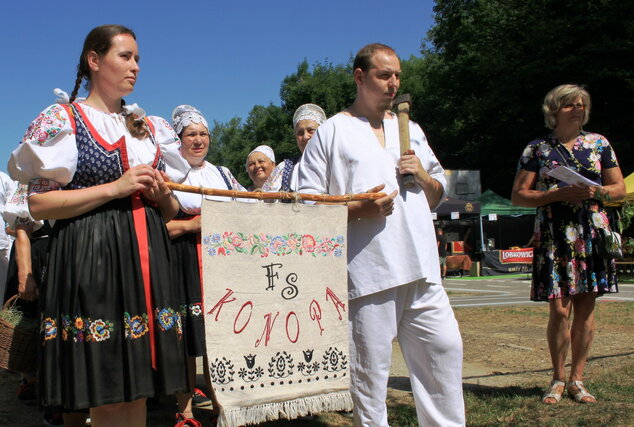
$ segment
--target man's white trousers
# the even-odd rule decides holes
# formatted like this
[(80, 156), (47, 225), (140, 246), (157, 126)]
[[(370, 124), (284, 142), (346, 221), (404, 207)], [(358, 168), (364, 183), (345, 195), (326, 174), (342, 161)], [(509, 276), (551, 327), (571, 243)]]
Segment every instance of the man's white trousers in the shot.
[(373, 294), (349, 300), (351, 377), (351, 392), (355, 407), (355, 424), (363, 426), (388, 426), (386, 402), (393, 339), (397, 339), (409, 371), (411, 384), (416, 406), (419, 426), (465, 426), (465, 415), (462, 388), (462, 369), (463, 347), (458, 325), (444, 288), (440, 285), (430, 285), (421, 280)]

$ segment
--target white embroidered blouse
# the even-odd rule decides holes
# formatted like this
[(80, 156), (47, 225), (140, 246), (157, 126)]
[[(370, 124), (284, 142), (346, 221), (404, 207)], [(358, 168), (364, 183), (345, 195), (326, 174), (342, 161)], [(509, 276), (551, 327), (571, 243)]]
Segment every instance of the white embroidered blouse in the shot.
[[(77, 165), (78, 153), (72, 119), (60, 104), (53, 104), (47, 108), (31, 123), (20, 145), (12, 152), (8, 165), (9, 172), (13, 179), (26, 183), (36, 179), (41, 179), (38, 186), (46, 191), (63, 187), (72, 181)], [(124, 137), (128, 161), (130, 167), (142, 164), (153, 164), (157, 148), (150, 138), (139, 139), (132, 136), (126, 126), (124, 113), (106, 113), (93, 108), (84, 103), (77, 103), (87, 122), (106, 144), (114, 145)], [(149, 115), (148, 119), (154, 130), (154, 137), (163, 155), (166, 166), (166, 172), (172, 181), (183, 182), (191, 166), (179, 154), (180, 140), (167, 121), (159, 117)]]
[[(193, 186), (217, 189), (228, 189), (227, 185), (220, 173), (217, 167), (210, 163), (205, 161), (202, 167), (192, 167), (183, 184)], [(176, 191), (174, 193), (180, 203), (182, 211), (191, 215), (196, 215), (200, 214), (203, 195), (196, 193)], [(237, 181), (228, 168), (222, 167), (223, 172), (229, 181), (231, 186), (231, 190), (242, 191), (246, 191), (244, 187)], [(232, 198), (219, 196), (204, 196), (205, 199), (219, 201), (228, 201)]]

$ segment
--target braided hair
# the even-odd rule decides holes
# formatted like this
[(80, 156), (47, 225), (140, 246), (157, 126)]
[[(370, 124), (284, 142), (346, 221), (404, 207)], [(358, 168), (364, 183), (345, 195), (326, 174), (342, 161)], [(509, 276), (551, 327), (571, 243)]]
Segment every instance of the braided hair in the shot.
[[(85, 89), (89, 91), (91, 76), (87, 58), (89, 53), (94, 51), (101, 58), (108, 52), (112, 45), (112, 38), (121, 34), (128, 34), (136, 40), (136, 35), (132, 30), (124, 26), (114, 24), (112, 25), (104, 25), (93, 28), (86, 37), (77, 68), (77, 72), (74, 87), (69, 100), (71, 104), (77, 97), (82, 81), (86, 79)], [(126, 125), (132, 136), (139, 138), (143, 138), (149, 135), (149, 131), (144, 120), (138, 119), (132, 114), (126, 115)], [(126, 102), (122, 100), (122, 107)]]

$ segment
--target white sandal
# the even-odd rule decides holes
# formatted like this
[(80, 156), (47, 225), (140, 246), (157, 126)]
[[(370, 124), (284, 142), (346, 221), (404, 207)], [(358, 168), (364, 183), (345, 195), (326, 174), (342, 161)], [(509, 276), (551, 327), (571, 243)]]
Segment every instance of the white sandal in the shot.
[[(584, 385), (582, 381), (570, 381), (566, 387), (568, 392), (571, 397), (573, 397), (576, 402), (581, 403), (595, 403), (597, 398), (588, 392)], [(574, 394), (571, 390), (571, 386), (577, 387), (578, 392)], [(589, 398), (592, 400), (584, 400), (584, 398)]]
[[(563, 394), (566, 390), (566, 382), (559, 380), (552, 380), (549, 388), (547, 392), (543, 395), (542, 399), (542, 403), (547, 404), (555, 404), (559, 402), (562, 398)], [(551, 398), (556, 401), (552, 403), (546, 402), (546, 399), (548, 399)], [(561, 387), (561, 392), (556, 391)]]

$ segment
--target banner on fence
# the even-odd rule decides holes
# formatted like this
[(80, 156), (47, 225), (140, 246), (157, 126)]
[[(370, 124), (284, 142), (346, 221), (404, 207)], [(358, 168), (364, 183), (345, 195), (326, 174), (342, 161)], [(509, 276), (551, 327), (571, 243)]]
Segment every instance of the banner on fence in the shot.
[(203, 264), (204, 306), (209, 376), (220, 407), (219, 426), (253, 424), (280, 418), (292, 419), (310, 413), (352, 409), (349, 393), (348, 317), (346, 259), (347, 237), (347, 210), (346, 206), (203, 201), (201, 251)]
[(495, 250), (482, 252), (482, 276), (488, 276), (517, 273), (528, 273), (532, 271), (532, 266), (533, 248), (525, 248), (514, 250)]

